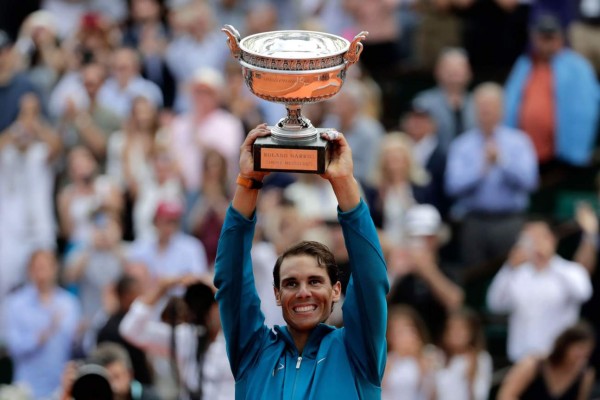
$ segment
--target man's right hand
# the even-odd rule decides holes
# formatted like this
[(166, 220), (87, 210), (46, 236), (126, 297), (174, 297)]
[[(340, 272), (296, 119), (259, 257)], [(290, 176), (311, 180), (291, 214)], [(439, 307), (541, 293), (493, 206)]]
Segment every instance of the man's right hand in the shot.
[(239, 163), (240, 173), (244, 177), (262, 181), (264, 177), (268, 174), (268, 172), (254, 171), (253, 145), (257, 138), (266, 136), (270, 134), (270, 131), (265, 123), (259, 125), (249, 132), (240, 149), (240, 159)]
[[(262, 182), (262, 181), (269, 172), (255, 171), (254, 168), (253, 145), (257, 138), (266, 136), (270, 134), (270, 130), (268, 129), (266, 124), (261, 124), (249, 132), (240, 149), (239, 173), (243, 178), (247, 178)], [(238, 185), (234, 194), (232, 202), (232, 207), (247, 218), (251, 217), (255, 211), (258, 194), (258, 190), (246, 188)]]
[(510, 251), (509, 256), (507, 260), (507, 264), (513, 268), (517, 268), (521, 265), (528, 261), (529, 261), (530, 257), (531, 249), (525, 247), (529, 245), (521, 243), (517, 243)]
[(575, 217), (578, 224), (584, 233), (590, 235), (597, 235), (599, 231), (598, 217), (597, 217), (592, 205), (586, 202), (582, 202), (577, 204)]

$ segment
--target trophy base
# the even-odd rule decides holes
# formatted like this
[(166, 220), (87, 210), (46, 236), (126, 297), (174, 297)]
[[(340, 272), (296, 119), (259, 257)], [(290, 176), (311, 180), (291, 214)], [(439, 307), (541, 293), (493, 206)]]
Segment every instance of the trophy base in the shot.
[(329, 142), (320, 137), (320, 133), (332, 129), (316, 128), (317, 133), (313, 138), (289, 139), (281, 139), (273, 136), (259, 137), (253, 145), (254, 171), (313, 173), (320, 174), (324, 173), (329, 162)]

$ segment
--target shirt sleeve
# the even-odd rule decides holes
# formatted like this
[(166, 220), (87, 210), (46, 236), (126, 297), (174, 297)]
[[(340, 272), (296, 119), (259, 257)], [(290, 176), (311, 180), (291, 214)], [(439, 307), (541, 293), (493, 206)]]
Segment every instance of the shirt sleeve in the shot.
[(239, 380), (247, 370), (259, 353), (263, 339), (268, 333), (268, 329), (264, 323), (265, 319), (260, 307), (260, 301), (256, 290), (252, 269), (251, 250), (256, 220), (255, 215), (252, 220), (246, 218), (230, 206), (227, 212), (220, 237), (217, 252), (214, 283), (217, 288), (216, 299), (219, 305), (222, 326), (227, 345), (227, 351), (231, 368), (235, 379)]
[(505, 313), (510, 312), (513, 306), (513, 297), (511, 288), (512, 280), (513, 282), (514, 271), (511, 266), (505, 265), (499, 271), (494, 278), (487, 292), (487, 303), (489, 308), (492, 312)]
[[(153, 315), (152, 308), (137, 299), (132, 305), (119, 326), (119, 332), (128, 342), (149, 352), (156, 355), (169, 356), (171, 343), (172, 331), (171, 326), (163, 322), (153, 320)], [(178, 343), (187, 342), (182, 337), (182, 330), (177, 328), (176, 333)]]
[(385, 337), (387, 322), (387, 309), (386, 296), (389, 290), (389, 285), (386, 266), (375, 227), (366, 205), (362, 200), (356, 208), (347, 212), (339, 212), (339, 218), (349, 256), (351, 271), (351, 277), (347, 290), (343, 308), (343, 314), (345, 330), (344, 338), (351, 361), (356, 371), (374, 385), (380, 386), (385, 367), (387, 350)]
[(534, 147), (530, 139), (523, 132), (513, 133), (519, 136), (519, 140), (509, 147), (505, 146), (500, 148), (499, 161), (499, 167), (505, 181), (510, 185), (521, 190), (532, 191), (537, 187), (538, 181), (538, 167), (536, 155)]
[(593, 291), (590, 276), (583, 266), (576, 263), (570, 262), (562, 259), (564, 265), (560, 264), (553, 266), (554, 270), (560, 277), (559, 281), (563, 286), (570, 299), (577, 303), (582, 303), (588, 300), (591, 296)]
[(468, 137), (465, 137), (451, 144), (448, 155), (447, 162), (445, 180), (445, 188), (448, 195), (455, 197), (462, 195), (475, 188), (484, 176), (485, 168), (485, 162), (482, 149), (478, 150), (472, 150), (474, 146), (466, 146)]
[(36, 328), (32, 325), (28, 323), (28, 316), (22, 314), (23, 308), (19, 306), (19, 298), (8, 298), (4, 303), (4, 319), (3, 324), (6, 328), (6, 341), (8, 349), (12, 357), (19, 359), (27, 356), (40, 348), (40, 339), (44, 328)]

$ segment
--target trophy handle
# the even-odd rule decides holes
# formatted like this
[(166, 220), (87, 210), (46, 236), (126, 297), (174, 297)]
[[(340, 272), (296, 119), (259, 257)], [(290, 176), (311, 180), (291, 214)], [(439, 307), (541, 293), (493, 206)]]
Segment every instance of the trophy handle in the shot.
[(224, 25), (221, 31), (228, 35), (227, 44), (233, 57), (239, 60), (241, 56), (241, 49), (239, 45), (241, 38), (239, 32), (231, 25)]
[(360, 42), (368, 36), (368, 31), (362, 31), (355, 36), (349, 47), (349, 50), (345, 53), (344, 58), (346, 62), (350, 65), (354, 64), (358, 61), (359, 57), (363, 50), (363, 44)]

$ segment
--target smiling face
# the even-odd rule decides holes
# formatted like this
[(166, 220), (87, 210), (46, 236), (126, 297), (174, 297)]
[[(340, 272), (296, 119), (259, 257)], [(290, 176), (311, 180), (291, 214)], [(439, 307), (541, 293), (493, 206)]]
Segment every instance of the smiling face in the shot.
[(292, 335), (309, 333), (320, 323), (325, 322), (331, 313), (333, 304), (340, 299), (341, 289), (341, 282), (332, 283), (325, 266), (319, 265), (316, 258), (310, 255), (303, 254), (286, 257), (281, 264), (279, 288), (275, 287), (275, 294), (278, 305), (282, 307), (283, 316)]

